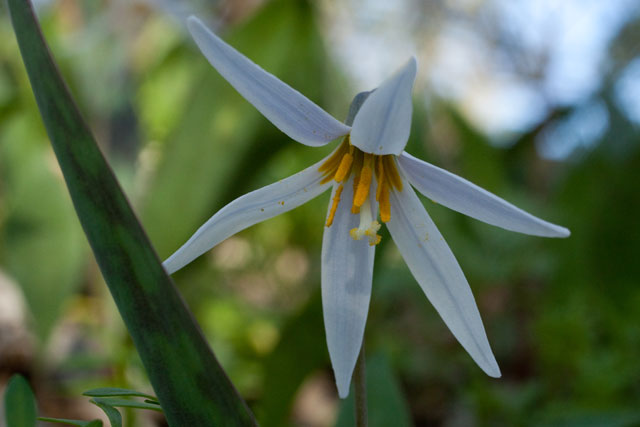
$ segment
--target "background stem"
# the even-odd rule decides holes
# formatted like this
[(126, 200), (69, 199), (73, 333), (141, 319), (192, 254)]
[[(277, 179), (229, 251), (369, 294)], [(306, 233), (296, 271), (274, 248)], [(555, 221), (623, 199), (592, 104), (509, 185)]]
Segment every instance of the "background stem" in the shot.
[(365, 427), (368, 425), (367, 402), (366, 372), (365, 357), (364, 340), (356, 363), (354, 375), (355, 393), (355, 407), (356, 427)]

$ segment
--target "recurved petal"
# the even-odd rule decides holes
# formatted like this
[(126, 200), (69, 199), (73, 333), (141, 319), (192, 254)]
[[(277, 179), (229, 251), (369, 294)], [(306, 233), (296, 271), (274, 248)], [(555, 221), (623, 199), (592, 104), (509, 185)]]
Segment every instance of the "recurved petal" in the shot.
[(531, 235), (550, 237), (566, 237), (570, 235), (570, 231), (565, 228), (545, 221), (530, 214), (472, 183), (456, 175), (414, 157), (404, 151), (398, 160), (401, 169), (411, 184), (424, 195), (436, 202), (454, 210), (484, 222), (509, 230)]
[[(344, 189), (331, 227), (325, 227), (323, 238), (321, 276), (323, 313), (328, 348), (340, 397), (345, 398), (348, 394), (353, 371), (362, 343), (369, 305), (371, 291), (375, 246), (369, 246), (367, 239), (353, 240), (348, 231), (359, 226), (359, 216), (351, 214), (351, 201), (353, 197), (352, 178), (344, 184)], [(337, 191), (334, 187), (332, 199)]]
[(190, 16), (187, 21), (189, 30), (201, 51), (219, 73), (246, 99), (277, 127), (291, 138), (303, 144), (311, 146), (321, 146), (336, 138), (347, 134), (350, 128), (334, 118), (299, 92), (264, 70), (225, 42), (212, 32), (195, 16)]
[(384, 82), (368, 96), (357, 114), (353, 123), (351, 134), (351, 143), (363, 151), (380, 155), (389, 154), (399, 155), (406, 145), (410, 132), (412, 113), (412, 104), (411, 93), (416, 74), (416, 60), (414, 56), (402, 68)]
[(331, 183), (321, 184), (322, 176), (317, 170), (326, 159), (296, 174), (267, 186), (244, 195), (233, 201), (221, 209), (199, 228), (189, 240), (162, 264), (169, 273), (175, 272), (202, 254), (234, 234), (250, 226), (268, 219), (295, 208), (307, 202), (329, 188)]
[(473, 359), (489, 376), (497, 377), (501, 376), (499, 368), (491, 350), (473, 294), (465, 277), (453, 254), (411, 187), (406, 184), (401, 192), (392, 191), (390, 195), (391, 209), (391, 220), (386, 223), (393, 239), (404, 258), (410, 270), (429, 299), (453, 334), (467, 351)]

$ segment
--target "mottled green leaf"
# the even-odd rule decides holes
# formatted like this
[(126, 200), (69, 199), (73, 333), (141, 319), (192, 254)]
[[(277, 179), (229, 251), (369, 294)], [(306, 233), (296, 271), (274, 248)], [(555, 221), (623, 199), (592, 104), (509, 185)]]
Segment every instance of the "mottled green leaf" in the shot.
[(24, 0), (9, 0), (10, 13), (20, 49), (43, 120), (61, 168), (78, 216), (120, 313), (131, 335), (170, 424), (174, 426), (255, 425), (252, 415), (220, 366), (171, 280), (167, 275), (130, 206), (80, 114), (48, 51), (30, 3)]

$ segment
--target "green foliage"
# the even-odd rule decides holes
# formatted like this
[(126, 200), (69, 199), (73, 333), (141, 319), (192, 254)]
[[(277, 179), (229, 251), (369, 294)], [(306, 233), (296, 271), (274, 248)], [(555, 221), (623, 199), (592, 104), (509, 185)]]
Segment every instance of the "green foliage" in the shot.
[(265, 366), (265, 382), (273, 390), (266, 394), (259, 408), (261, 422), (265, 427), (282, 425), (286, 422), (296, 392), (304, 380), (312, 373), (322, 366), (328, 364), (328, 355), (325, 342), (317, 337), (324, 337), (320, 292), (316, 292), (302, 310), (289, 318), (283, 328), (283, 337), (278, 345), (264, 362)]
[(125, 396), (142, 397), (146, 398), (150, 400), (157, 400), (155, 397), (148, 394), (133, 390), (126, 389), (120, 388), (106, 387), (104, 388), (97, 388), (93, 389), (83, 392), (83, 396), (98, 397), (120, 397)]
[[(4, 260), (8, 270), (22, 286), (27, 302), (35, 314), (34, 319), (35, 330), (41, 339), (46, 339), (64, 304), (72, 293), (76, 291), (82, 277), (83, 269), (87, 260), (87, 245), (58, 171), (52, 163), (52, 153), (42, 126), (33, 126), (33, 119), (37, 111), (14, 113), (0, 132), (0, 176), (6, 189), (2, 195), (2, 204), (9, 210), (4, 222), (2, 241), (12, 250), (4, 252)], [(38, 268), (34, 268), (34, 260), (38, 260)]]
[(7, 386), (4, 396), (4, 403), (6, 422), (6, 427), (35, 427), (36, 424), (37, 410), (35, 398), (28, 382), (21, 375), (13, 375)]
[[(465, 105), (452, 105), (426, 93), (416, 94), (413, 127), (407, 151), (470, 180), (541, 217), (569, 227), (573, 235), (568, 240), (548, 240), (507, 232), (478, 222), (424, 200), (425, 205), (457, 257), (474, 291), (491, 344), (504, 375), (500, 380), (487, 379), (455, 341), (412, 278), (386, 231), (378, 251), (367, 333), (367, 353), (389, 355), (382, 369), (370, 357), (369, 376), (381, 369), (391, 375), (386, 382), (369, 379), (370, 423), (380, 419), (374, 394), (394, 394), (387, 384), (397, 384), (411, 408), (409, 420), (418, 425), (588, 425), (633, 426), (638, 424), (640, 337), (639, 329), (640, 209), (637, 186), (640, 165), (638, 128), (616, 106), (612, 81), (593, 97), (605, 102), (611, 124), (602, 140), (559, 163), (541, 158), (536, 143), (546, 125), (566, 118), (580, 103), (555, 109), (536, 127), (499, 146), (465, 119)], [(200, 224), (233, 198), (303, 169), (334, 147), (314, 150), (294, 144), (258, 114), (209, 65), (178, 26), (153, 10), (128, 33), (125, 25), (110, 26), (108, 4), (73, 2), (39, 11), (50, 44), (106, 155), (113, 158), (121, 141), (112, 129), (125, 128), (136, 135), (116, 170), (162, 258), (177, 248)], [(246, 230), (175, 275), (182, 292), (226, 372), (253, 407), (262, 426), (298, 425), (313, 388), (313, 410), (331, 414), (320, 423), (347, 423), (354, 410), (338, 401), (333, 387), (324, 334), (319, 294), (320, 244), (327, 199), (325, 195), (291, 212)], [(101, 383), (148, 389), (143, 366), (104, 295), (64, 189), (47, 144), (9, 25), (1, 24), (0, 36), (0, 263), (24, 292), (38, 336), (38, 359), (47, 361), (48, 384), (72, 394)], [(318, 32), (325, 11), (304, 1), (274, 0), (240, 18), (232, 13), (221, 23), (220, 34), (249, 57), (342, 119), (354, 91), (369, 89), (357, 83), (347, 91), (323, 48), (343, 36)], [(180, 358), (184, 341), (168, 339), (155, 354), (175, 356), (169, 368), (189, 369)], [(145, 306), (132, 297), (123, 308), (139, 315), (152, 305), (163, 318), (172, 312), (160, 298)], [(147, 340), (156, 340), (165, 319), (145, 318)], [(61, 352), (58, 337), (44, 341), (54, 325), (71, 345), (69, 353)], [(122, 412), (124, 424), (143, 413), (107, 403), (108, 411)], [(405, 402), (387, 410), (403, 423)], [(93, 398), (122, 397), (112, 389), (88, 395)], [(200, 372), (204, 375), (215, 369), (213, 362)], [(620, 55), (620, 45), (613, 44), (610, 53)], [(384, 405), (399, 403), (387, 395)], [(308, 381), (322, 378), (324, 387)], [(627, 49), (628, 61), (638, 53)], [(626, 40), (633, 48), (638, 37)], [(131, 108), (122, 117), (122, 105)], [(92, 422), (68, 421), (80, 426)]]
[[(117, 408), (145, 409), (162, 412), (162, 408), (155, 397), (144, 393), (133, 390), (118, 388), (99, 388), (86, 391), (82, 395), (94, 397), (89, 401), (104, 411), (108, 418), (112, 427), (123, 427), (122, 416)], [(40, 420), (79, 426), (85, 427), (102, 426), (101, 420), (85, 421), (43, 417), (39, 417)], [(120, 396), (133, 397), (144, 397), (145, 401), (138, 401), (130, 399), (124, 399)]]
[[(156, 98), (150, 96), (148, 86), (154, 86), (167, 79), (162, 73), (170, 73), (171, 80), (178, 79), (177, 87), (184, 107), (180, 111), (172, 104), (172, 121), (177, 125), (169, 133), (159, 165), (142, 207), (143, 222), (160, 255), (168, 256), (181, 244), (214, 212), (239, 194), (221, 183), (236, 183), (235, 188), (241, 188), (251, 176), (246, 171), (257, 171), (287, 142), (280, 132), (264, 120), (258, 111), (241, 97), (222, 77), (217, 74), (197, 50), (185, 51), (177, 49), (175, 53), (161, 59), (163, 67), (145, 83), (140, 101), (142, 108), (158, 108)], [(323, 56), (321, 50), (318, 56), (320, 40), (313, 21), (312, 8), (297, 0), (270, 1), (260, 13), (226, 37), (229, 43), (270, 72), (280, 77), (312, 99), (321, 97), (318, 83), (304, 77), (310, 75), (319, 76)], [(176, 221), (174, 208), (180, 206), (180, 220)], [(191, 174), (185, 175), (184, 170), (190, 170)], [(255, 43), (256, 37), (260, 38), (260, 43)]]

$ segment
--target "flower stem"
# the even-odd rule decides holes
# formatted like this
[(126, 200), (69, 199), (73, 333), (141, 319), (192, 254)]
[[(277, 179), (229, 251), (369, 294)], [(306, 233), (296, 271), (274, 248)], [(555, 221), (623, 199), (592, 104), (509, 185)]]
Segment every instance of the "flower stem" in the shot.
[(355, 409), (356, 427), (365, 427), (368, 425), (367, 402), (366, 372), (365, 357), (364, 340), (356, 363), (354, 375), (355, 395)]

